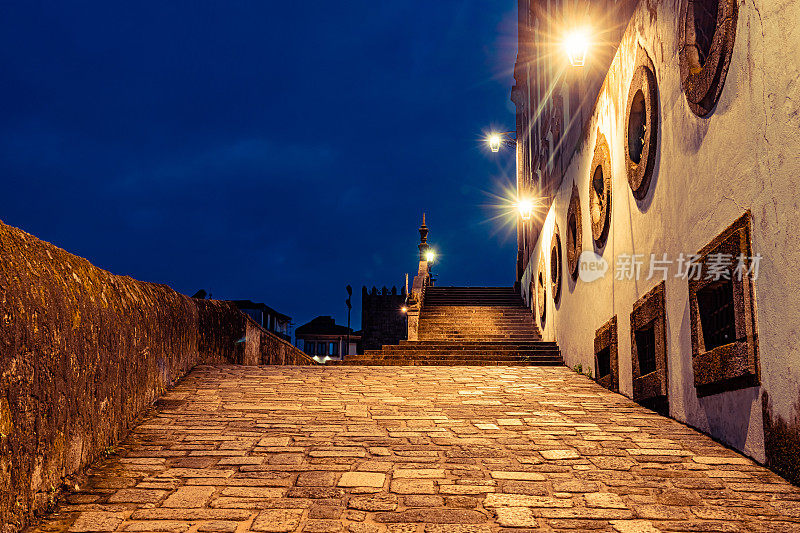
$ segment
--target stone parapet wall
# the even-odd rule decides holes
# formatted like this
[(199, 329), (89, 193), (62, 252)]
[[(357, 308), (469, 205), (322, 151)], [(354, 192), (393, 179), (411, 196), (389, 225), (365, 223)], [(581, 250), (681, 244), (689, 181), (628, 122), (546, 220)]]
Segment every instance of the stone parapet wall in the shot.
[[(190, 299), (165, 286), (111, 274), (74, 255), (0, 222), (0, 522), (13, 530), (25, 525), (37, 512), (47, 509), (64, 482), (120, 440), (142, 410), (197, 364), (242, 363), (259, 364), (313, 364), (297, 349), (258, 327), (229, 302)], [(247, 353), (256, 353), (258, 357), (245, 359)]]

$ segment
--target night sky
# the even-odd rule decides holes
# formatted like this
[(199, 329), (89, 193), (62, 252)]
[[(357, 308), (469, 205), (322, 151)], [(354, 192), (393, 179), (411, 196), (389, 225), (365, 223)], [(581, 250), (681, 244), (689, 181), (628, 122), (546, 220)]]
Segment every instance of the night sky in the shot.
[(425, 210), (432, 243), (440, 255), (435, 270), (441, 285), (511, 285), (514, 280), (516, 236), (490, 205), (513, 183), (513, 152), (488, 153), (480, 141), (491, 125), (508, 131), (514, 127), (513, 106), (509, 100), (516, 46), (516, 1), (508, 0), (366, 1), (268, 1), (46, 2), (17, 0), (3, 3), (0, 19), (0, 95), (4, 104), (0, 128), (0, 168), (4, 183), (0, 197), (0, 218), (115, 273), (166, 284), (187, 295), (205, 287), (216, 299), (253, 299), (292, 316), (296, 327), (321, 314), (346, 322), (345, 285), (355, 289), (353, 327), (360, 326), (360, 286), (401, 286), (405, 273), (417, 270), (418, 227)]

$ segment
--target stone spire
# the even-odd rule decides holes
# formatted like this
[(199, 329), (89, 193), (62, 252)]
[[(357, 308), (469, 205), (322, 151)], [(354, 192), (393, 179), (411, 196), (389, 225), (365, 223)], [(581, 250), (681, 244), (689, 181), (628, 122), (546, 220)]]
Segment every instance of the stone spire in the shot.
[(420, 261), (425, 260), (425, 254), (430, 246), (427, 243), (427, 238), (429, 230), (425, 222), (425, 213), (423, 213), (422, 225), (420, 226), (418, 230), (420, 234), (420, 244), (418, 245), (419, 251), (419, 255)]

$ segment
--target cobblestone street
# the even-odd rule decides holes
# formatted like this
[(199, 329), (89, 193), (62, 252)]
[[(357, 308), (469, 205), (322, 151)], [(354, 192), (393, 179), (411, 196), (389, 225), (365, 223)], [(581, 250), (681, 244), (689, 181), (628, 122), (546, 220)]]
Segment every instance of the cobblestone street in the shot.
[(675, 532), (800, 531), (800, 491), (773, 473), (678, 422), (661, 417), (563, 367), (199, 367), (166, 394), (107, 460), (90, 469), (90, 484), (67, 496), (59, 511), (37, 526), (39, 530), (165, 532), (201, 531), (457, 533), (512, 530), (559, 531)]

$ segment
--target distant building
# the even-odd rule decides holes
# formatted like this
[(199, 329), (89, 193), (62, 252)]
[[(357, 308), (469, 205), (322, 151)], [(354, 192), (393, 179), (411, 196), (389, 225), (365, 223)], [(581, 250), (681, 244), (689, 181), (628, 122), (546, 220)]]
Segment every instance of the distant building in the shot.
[(355, 332), (350, 328), (336, 324), (333, 318), (329, 316), (321, 316), (295, 329), (296, 346), (307, 354), (322, 362), (333, 359), (340, 360), (346, 355), (357, 353), (361, 338), (361, 332)]
[(249, 316), (262, 327), (267, 330), (272, 332), (290, 342), (291, 342), (291, 317), (278, 312), (263, 303), (258, 303), (247, 300), (235, 300), (231, 301), (237, 306), (237, 308)]
[(406, 299), (406, 292), (403, 286), (399, 294), (395, 286), (390, 290), (384, 287), (379, 291), (374, 286), (369, 292), (367, 287), (362, 287), (362, 344), (364, 350), (380, 349), (384, 345), (395, 345), (407, 338), (407, 317), (403, 310)]

